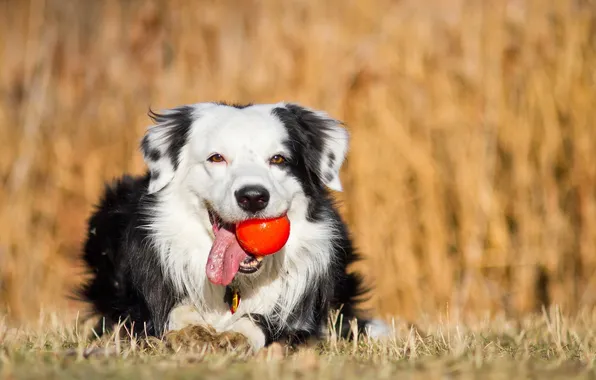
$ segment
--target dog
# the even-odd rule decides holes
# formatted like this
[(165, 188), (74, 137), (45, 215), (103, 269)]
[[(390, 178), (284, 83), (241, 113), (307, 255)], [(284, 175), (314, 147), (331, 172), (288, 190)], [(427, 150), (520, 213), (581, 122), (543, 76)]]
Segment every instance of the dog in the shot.
[[(159, 113), (148, 111), (155, 124), (148, 128), (139, 145), (148, 169), (142, 176), (125, 175), (107, 185), (99, 203), (89, 219), (82, 257), (90, 275), (79, 291), (81, 298), (92, 306), (92, 314), (101, 317), (97, 330), (100, 334), (121, 321), (135, 334), (160, 337), (193, 326), (208, 326), (212, 335), (239, 334), (256, 351), (274, 342), (294, 345), (326, 336), (330, 311), (341, 310), (342, 318), (333, 326), (345, 336), (350, 334), (350, 322), (355, 320), (359, 332), (374, 338), (388, 335), (388, 326), (379, 320), (367, 318), (360, 305), (370, 290), (357, 272), (348, 273), (347, 267), (360, 258), (354, 247), (347, 227), (337, 210), (331, 191), (342, 191), (339, 173), (348, 151), (349, 135), (342, 122), (322, 112), (291, 103), (237, 105), (220, 102), (207, 102), (173, 108)], [(286, 215), (290, 222), (290, 236), (284, 247), (275, 254), (263, 258), (249, 255), (240, 247), (234, 234), (234, 225), (244, 220), (273, 218)]]

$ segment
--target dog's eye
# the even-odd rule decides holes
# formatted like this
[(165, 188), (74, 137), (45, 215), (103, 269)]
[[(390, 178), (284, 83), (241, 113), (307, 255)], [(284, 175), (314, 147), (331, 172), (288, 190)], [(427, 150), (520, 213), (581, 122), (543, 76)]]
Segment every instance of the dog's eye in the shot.
[(275, 165), (280, 165), (286, 163), (286, 159), (284, 156), (280, 155), (275, 155), (270, 158), (270, 164)]
[(223, 156), (219, 154), (213, 154), (207, 159), (209, 162), (216, 163), (224, 162), (225, 160)]

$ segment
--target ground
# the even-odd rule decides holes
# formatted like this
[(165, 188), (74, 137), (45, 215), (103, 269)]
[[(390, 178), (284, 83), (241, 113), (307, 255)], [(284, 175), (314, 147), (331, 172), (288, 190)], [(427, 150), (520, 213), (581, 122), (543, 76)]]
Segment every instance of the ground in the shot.
[(446, 320), (422, 321), (413, 324), (398, 320), (392, 321), (394, 335), (386, 341), (370, 341), (362, 337), (355, 341), (338, 340), (333, 332), (322, 342), (312, 342), (306, 347), (294, 350), (278, 345), (254, 354), (241, 347), (234, 348), (224, 342), (215, 345), (199, 342), (179, 344), (179, 339), (129, 340), (124, 329), (100, 340), (88, 339), (88, 327), (78, 323), (62, 324), (55, 319), (41, 322), (35, 327), (12, 328), (5, 324), (0, 324), (0, 378), (61, 378), (161, 379), (193, 378), (216, 379), (246, 378), (251, 379), (366, 379), (399, 378), (418, 379), (487, 378), (491, 379), (558, 378), (595, 378), (596, 374), (593, 367), (596, 351), (596, 313), (584, 313), (572, 318), (564, 317), (557, 308), (539, 314), (518, 319), (496, 317), (455, 322)]

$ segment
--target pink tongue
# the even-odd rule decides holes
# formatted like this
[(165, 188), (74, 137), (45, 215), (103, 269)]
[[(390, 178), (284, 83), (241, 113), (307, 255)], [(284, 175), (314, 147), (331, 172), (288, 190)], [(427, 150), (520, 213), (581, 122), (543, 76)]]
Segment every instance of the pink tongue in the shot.
[(215, 234), (215, 240), (210, 251), (206, 267), (206, 273), (209, 280), (214, 284), (226, 286), (231, 282), (238, 271), (240, 263), (248, 257), (246, 253), (239, 245), (234, 232), (228, 230), (222, 226)]

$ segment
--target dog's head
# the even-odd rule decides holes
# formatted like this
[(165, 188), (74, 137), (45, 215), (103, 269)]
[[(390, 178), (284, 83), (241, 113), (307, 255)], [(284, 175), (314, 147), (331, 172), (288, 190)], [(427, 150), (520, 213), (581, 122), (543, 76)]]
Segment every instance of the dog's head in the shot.
[[(348, 134), (340, 122), (321, 112), (308, 109), (295, 104), (282, 103), (265, 105), (233, 106), (217, 103), (201, 103), (195, 105), (180, 107), (159, 114), (151, 113), (156, 125), (150, 128), (142, 141), (141, 148), (150, 171), (149, 193), (168, 191), (180, 192), (181, 198), (190, 199), (189, 208), (195, 207), (198, 215), (208, 212), (217, 241), (218, 232), (241, 221), (254, 218), (272, 218), (291, 213), (296, 199), (308, 199), (326, 192), (325, 187), (341, 192), (339, 172), (348, 148)], [(240, 271), (249, 272), (260, 265), (252, 261), (253, 268), (240, 266)], [(217, 275), (221, 284), (228, 281)]]

